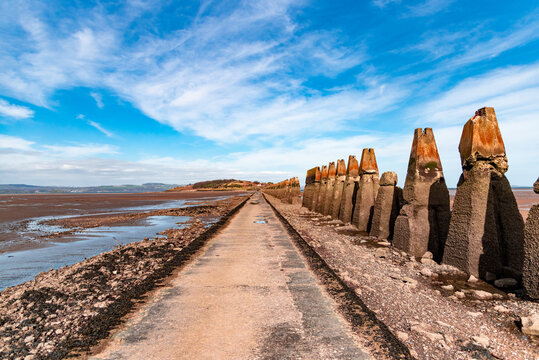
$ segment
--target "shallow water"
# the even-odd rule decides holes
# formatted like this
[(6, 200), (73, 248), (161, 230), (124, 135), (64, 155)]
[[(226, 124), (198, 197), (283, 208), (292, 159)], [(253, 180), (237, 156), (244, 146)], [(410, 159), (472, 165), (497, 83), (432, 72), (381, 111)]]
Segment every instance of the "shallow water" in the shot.
[[(126, 244), (147, 238), (152, 238), (162, 231), (172, 228), (182, 228), (190, 218), (185, 216), (149, 216), (133, 225), (125, 226), (106, 226), (87, 229), (70, 235), (68, 239), (64, 238), (62, 242), (47, 241), (46, 247), (0, 254), (0, 290), (31, 280), (39, 273), (51, 269), (57, 269), (67, 265), (71, 265), (85, 259), (113, 249), (117, 245)], [(66, 229), (55, 226), (47, 226), (58, 231), (65, 231)]]

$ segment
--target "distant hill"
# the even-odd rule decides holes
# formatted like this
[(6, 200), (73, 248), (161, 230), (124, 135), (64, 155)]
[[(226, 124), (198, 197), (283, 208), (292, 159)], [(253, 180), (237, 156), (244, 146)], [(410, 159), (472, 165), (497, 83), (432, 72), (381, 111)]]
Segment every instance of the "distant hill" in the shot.
[(152, 192), (162, 192), (178, 186), (177, 184), (149, 183), (146, 183), (141, 185), (109, 185), (85, 187), (74, 187), (52, 186), (40, 186), (21, 184), (0, 184), (0, 194), (31, 194), (66, 193), (129, 193)]
[(215, 191), (236, 190), (255, 190), (265, 185), (265, 183), (261, 183), (257, 181), (250, 181), (231, 179), (216, 179), (218, 180), (213, 180), (198, 182), (190, 185), (180, 186), (167, 190), (171, 192), (191, 190), (200, 191), (206, 191), (211, 190)]

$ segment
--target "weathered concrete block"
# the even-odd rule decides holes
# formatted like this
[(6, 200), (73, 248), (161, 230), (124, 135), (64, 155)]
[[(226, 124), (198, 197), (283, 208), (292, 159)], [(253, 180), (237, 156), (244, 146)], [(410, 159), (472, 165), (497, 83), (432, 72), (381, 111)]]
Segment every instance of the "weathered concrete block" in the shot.
[(290, 196), (291, 204), (298, 205), (302, 203), (301, 195), (301, 191), (299, 179), (298, 177), (295, 177), (291, 179), (290, 185), (291, 187), (290, 192)]
[(404, 204), (395, 222), (393, 245), (413, 256), (420, 257), (427, 251), (432, 252), (436, 261), (441, 260), (450, 220), (450, 204), (449, 193), (446, 185), (438, 152), (432, 129), (427, 128), (423, 131), (419, 127), (415, 131), (403, 194)]
[(312, 199), (312, 203), (310, 209), (312, 211), (316, 211), (318, 205), (318, 201), (320, 190), (321, 176), (321, 172), (320, 167), (316, 167), (315, 179), (314, 183)]
[(459, 150), (462, 164), (464, 168), (472, 166), (478, 161), (487, 161), (497, 168), (500, 172), (505, 173), (508, 168), (504, 144), (498, 124), (494, 109), (491, 107), (485, 107), (476, 111), (475, 116), (470, 119), (464, 126), (459, 146)]
[(532, 206), (528, 216), (525, 227), (524, 238), (524, 252), (523, 275), (523, 283), (527, 296), (533, 299), (539, 299), (539, 203)]
[(336, 167), (335, 162), (330, 162), (328, 168), (328, 179), (326, 184), (326, 188), (324, 201), (323, 208), (321, 213), (324, 215), (329, 215), (330, 210), (330, 206), (332, 202), (334, 183), (335, 185), (336, 173)]
[(329, 215), (334, 219), (339, 219), (339, 214), (340, 208), (342, 195), (346, 178), (346, 167), (344, 159), (337, 160), (335, 183), (334, 181), (333, 192), (331, 202), (329, 210)]
[(507, 159), (493, 108), (482, 108), (464, 126), (459, 147), (461, 154), (463, 173), (457, 186), (448, 236), (444, 252), (443, 261), (475, 276), (485, 278), (487, 272), (503, 275), (510, 271), (510, 276), (520, 278), (524, 256), (524, 223), (508, 180), (504, 174), (507, 169)]
[(327, 191), (328, 173), (328, 167), (327, 165), (323, 165), (321, 171), (321, 176), (320, 187), (318, 195), (318, 198), (316, 206), (316, 212), (320, 213), (323, 211), (326, 189)]
[(303, 190), (302, 206), (310, 210), (312, 209), (313, 198), (315, 186), (316, 178), (316, 173), (320, 171), (318, 166), (308, 170), (306, 175), (304, 191)]
[(393, 172), (386, 172), (382, 174), (380, 181), (380, 187), (377, 194), (375, 203), (371, 229), (369, 235), (383, 239), (392, 239), (393, 237), (395, 221), (399, 213), (402, 202), (402, 189), (396, 186), (397, 182), (397, 174)]
[(369, 232), (371, 226), (374, 209), (374, 205), (379, 187), (378, 169), (375, 156), (374, 149), (369, 149), (365, 148), (363, 150), (359, 168), (359, 172), (360, 178), (359, 183), (352, 220), (352, 224), (357, 226), (359, 231)]
[(345, 223), (351, 223), (354, 206), (357, 192), (359, 184), (359, 163), (354, 155), (350, 155), (347, 166), (346, 178), (344, 183), (343, 188), (339, 213), (339, 219)]

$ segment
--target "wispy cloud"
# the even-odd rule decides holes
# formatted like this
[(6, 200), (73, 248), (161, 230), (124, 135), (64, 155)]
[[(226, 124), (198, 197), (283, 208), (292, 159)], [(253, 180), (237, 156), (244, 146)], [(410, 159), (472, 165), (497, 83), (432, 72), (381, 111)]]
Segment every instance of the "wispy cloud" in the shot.
[(410, 6), (408, 8), (409, 11), (404, 15), (410, 17), (420, 17), (429, 16), (448, 9), (450, 5), (457, 0), (426, 0), (416, 5)]
[(68, 158), (88, 157), (105, 154), (117, 154), (117, 147), (105, 144), (76, 144), (74, 145), (43, 145), (42, 147), (50, 151), (54, 156), (58, 156)]
[(101, 109), (105, 106), (104, 105), (102, 98), (102, 95), (96, 92), (90, 92), (90, 96), (95, 100), (97, 106)]
[(34, 142), (26, 140), (22, 138), (14, 136), (11, 136), (0, 134), (0, 148), (5, 149), (29, 150), (33, 149), (31, 148), (32, 144), (34, 144)]
[(380, 8), (383, 8), (389, 4), (394, 3), (399, 3), (402, 1), (400, 0), (373, 0), (372, 3), (375, 7), (376, 6)]
[(34, 114), (34, 111), (27, 107), (12, 104), (0, 98), (0, 116), (4, 116), (9, 118), (18, 119), (23, 119), (32, 118)]
[(102, 133), (108, 137), (113, 137), (114, 135), (113, 133), (102, 127), (99, 123), (89, 120), (88, 123)]

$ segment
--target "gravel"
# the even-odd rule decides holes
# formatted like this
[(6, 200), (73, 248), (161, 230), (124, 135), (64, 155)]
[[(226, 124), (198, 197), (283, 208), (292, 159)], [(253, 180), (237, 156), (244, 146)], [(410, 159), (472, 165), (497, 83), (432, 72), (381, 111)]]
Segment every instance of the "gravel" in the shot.
[[(306, 241), (377, 316), (409, 349), (417, 359), (539, 359), (539, 343), (535, 337), (523, 335), (520, 329), (521, 317), (527, 318), (539, 313), (539, 303), (519, 299), (511, 293), (506, 293), (481, 280), (470, 278), (455, 268), (430, 261), (428, 254), (418, 261), (393, 248), (377, 245), (378, 239), (351, 233), (349, 226), (337, 227), (328, 226), (319, 221), (320, 216), (298, 205), (285, 204), (274, 198), (266, 195), (268, 199)], [(483, 299), (476, 298), (478, 293)]]

